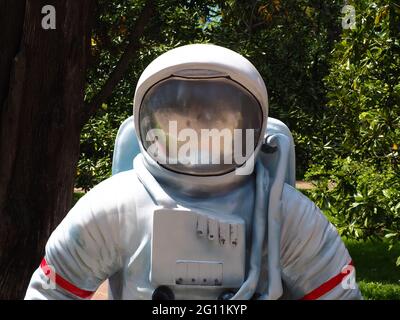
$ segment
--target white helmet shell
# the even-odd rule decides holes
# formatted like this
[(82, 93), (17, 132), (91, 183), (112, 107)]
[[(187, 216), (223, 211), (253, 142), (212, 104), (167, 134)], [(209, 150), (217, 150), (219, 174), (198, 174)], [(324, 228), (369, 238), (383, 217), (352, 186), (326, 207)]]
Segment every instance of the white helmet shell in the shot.
[[(134, 101), (134, 111), (135, 127), (139, 129), (139, 110), (145, 94), (156, 83), (169, 77), (175, 75), (185, 76), (195, 78), (219, 76), (227, 76), (241, 85), (254, 95), (261, 106), (264, 118), (261, 132), (265, 133), (268, 115), (268, 96), (265, 84), (260, 74), (251, 62), (239, 54), (229, 49), (220, 46), (209, 44), (192, 44), (173, 49), (163, 54), (150, 63), (144, 71), (139, 79), (136, 89)], [(257, 146), (260, 145), (264, 136), (261, 134)]]

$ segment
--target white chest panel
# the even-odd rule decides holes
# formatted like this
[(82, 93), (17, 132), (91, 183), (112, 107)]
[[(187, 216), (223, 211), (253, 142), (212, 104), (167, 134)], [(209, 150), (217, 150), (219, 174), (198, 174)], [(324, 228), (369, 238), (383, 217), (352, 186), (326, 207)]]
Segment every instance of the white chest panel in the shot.
[(207, 214), (194, 212), (186, 209), (158, 209), (154, 211), (153, 222), (151, 265), (151, 282), (157, 285), (182, 286), (222, 287), (233, 288), (240, 287), (244, 280), (245, 268), (245, 222), (241, 217), (219, 214)]

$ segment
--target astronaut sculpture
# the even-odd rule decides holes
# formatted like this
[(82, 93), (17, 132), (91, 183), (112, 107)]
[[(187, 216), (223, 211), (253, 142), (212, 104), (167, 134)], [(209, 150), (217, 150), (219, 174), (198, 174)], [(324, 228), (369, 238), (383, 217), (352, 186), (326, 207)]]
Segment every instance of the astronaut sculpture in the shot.
[[(309, 199), (294, 188), (294, 146), (290, 132), (283, 123), (268, 117), (268, 99), (266, 87), (256, 68), (244, 57), (228, 49), (213, 45), (198, 44), (176, 48), (155, 59), (141, 75), (135, 93), (133, 118), (126, 122), (138, 137), (121, 138), (125, 131), (121, 129), (114, 156), (114, 175), (95, 187), (79, 200), (52, 234), (46, 246), (45, 255), (39, 268), (34, 272), (25, 299), (89, 299), (102, 282), (109, 279), (109, 299), (362, 299), (355, 281), (351, 258), (336, 230)], [(126, 150), (128, 162), (119, 159)], [(135, 156), (135, 142), (138, 149)]]

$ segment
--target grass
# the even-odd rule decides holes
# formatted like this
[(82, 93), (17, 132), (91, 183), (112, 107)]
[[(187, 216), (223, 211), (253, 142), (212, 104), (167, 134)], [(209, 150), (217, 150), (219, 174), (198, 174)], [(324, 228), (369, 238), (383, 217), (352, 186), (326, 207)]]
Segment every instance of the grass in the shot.
[(83, 196), (84, 196), (85, 193), (83, 192), (74, 192), (73, 195), (73, 205), (75, 205), (78, 200)]
[(389, 251), (389, 243), (382, 242), (345, 240), (346, 245), (353, 259), (354, 264), (356, 268), (356, 277), (364, 299), (379, 300), (386, 300), (391, 299), (400, 300), (400, 267), (395, 266), (397, 258), (400, 254), (400, 245), (396, 245), (393, 249)]

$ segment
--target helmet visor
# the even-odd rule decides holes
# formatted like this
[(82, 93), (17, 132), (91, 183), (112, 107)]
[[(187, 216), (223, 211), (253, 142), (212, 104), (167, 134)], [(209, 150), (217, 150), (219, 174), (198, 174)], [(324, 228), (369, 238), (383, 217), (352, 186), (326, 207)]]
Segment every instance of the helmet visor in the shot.
[(148, 90), (142, 101), (139, 112), (140, 139), (144, 148), (154, 160), (167, 169), (186, 174), (204, 176), (225, 174), (243, 165), (254, 152), (258, 142), (263, 124), (263, 115), (261, 107), (256, 98), (245, 88), (231, 79), (224, 77), (194, 79), (173, 76), (157, 83)]

